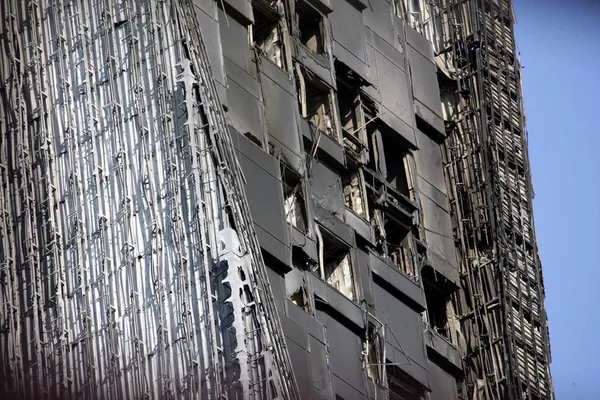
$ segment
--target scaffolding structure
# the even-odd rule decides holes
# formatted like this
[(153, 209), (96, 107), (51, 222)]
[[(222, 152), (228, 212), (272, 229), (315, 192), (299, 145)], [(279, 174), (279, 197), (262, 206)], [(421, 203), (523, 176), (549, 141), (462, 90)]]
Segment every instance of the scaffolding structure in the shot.
[(512, 4), (507, 0), (448, 1), (433, 6), (436, 18), (442, 28), (438, 33), (438, 64), (445, 73), (441, 79), (448, 137), (444, 144), (450, 203), (454, 221), (454, 231), (461, 276), (461, 289), (453, 298), (454, 307), (461, 320), (461, 345), (466, 369), (462, 397), (470, 399), (524, 399), (533, 400), (554, 398), (549, 370), (550, 356), (547, 321), (543, 305), (544, 288), (533, 223), (532, 204), (533, 195), (521, 94), (520, 65), (515, 52)]
[(108, 399), (137, 398), (298, 399), (298, 392), (243, 186), (243, 178), (237, 162), (192, 3), (186, 0), (149, 0), (125, 2), (109, 0), (69, 1), (3, 0), (0, 9), (2, 20), (0, 135), (0, 273), (0, 393), (17, 397)]

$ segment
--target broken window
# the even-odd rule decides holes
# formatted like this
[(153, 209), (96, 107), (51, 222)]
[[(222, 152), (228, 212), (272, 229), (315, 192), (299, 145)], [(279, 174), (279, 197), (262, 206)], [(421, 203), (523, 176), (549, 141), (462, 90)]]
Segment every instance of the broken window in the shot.
[[(381, 131), (381, 141), (383, 148), (383, 152), (385, 164), (385, 174), (382, 173), (385, 177), (388, 183), (402, 194), (409, 195), (409, 188), (407, 176), (406, 161), (406, 155), (408, 151), (407, 147), (402, 142), (399, 135), (395, 132), (391, 131)], [(379, 154), (381, 157), (381, 150)]]
[(418, 280), (418, 271), (416, 259), (416, 252), (413, 232), (408, 227), (391, 220), (386, 216), (386, 221), (385, 228), (386, 232), (387, 256), (398, 268), (413, 279)]
[(294, 268), (286, 274), (285, 279), (286, 293), (289, 300), (296, 305), (308, 313), (310, 312), (309, 297), (304, 273), (302, 267), (298, 261), (298, 260), (293, 259)]
[(367, 143), (365, 128), (365, 118), (361, 98), (358, 90), (351, 88), (338, 79), (337, 86), (337, 96), (339, 115), (344, 144), (345, 148), (352, 154), (357, 161), (366, 162), (367, 148), (366, 141)]
[(320, 246), (321, 268), (320, 274), (322, 279), (351, 300), (355, 301), (355, 288), (352, 269), (350, 250), (349, 247), (324, 229), (319, 229), (321, 240)]
[(302, 116), (308, 121), (320, 132), (325, 133), (333, 137), (337, 137), (335, 129), (333, 114), (332, 91), (326, 84), (322, 82), (315, 76), (311, 76), (312, 74), (305, 70), (306, 74), (299, 71), (298, 77), (299, 105)]
[(281, 166), (281, 171), (285, 210), (287, 222), (302, 232), (307, 232), (307, 222), (306, 207), (304, 199), (304, 189), (301, 177), (290, 167), (283, 162)]
[(263, 55), (281, 68), (285, 68), (285, 61), (283, 45), (283, 35), (280, 25), (281, 17), (275, 6), (270, 3), (263, 0), (253, 0), (252, 5), (254, 17), (254, 23), (251, 27), (252, 39), (253, 44)]
[(325, 52), (325, 28), (323, 15), (310, 4), (302, 0), (296, 2), (296, 11), (300, 40), (302, 44), (315, 53), (321, 54)]
[(369, 323), (364, 344), (364, 351), (367, 368), (366, 368), (368, 377), (375, 383), (382, 383), (382, 369), (384, 364), (383, 353), (382, 349), (383, 345), (381, 335), (378, 334), (378, 331), (374, 324)]
[(354, 211), (358, 215), (363, 218), (368, 219), (368, 213), (363, 174), (361, 169), (347, 176), (344, 181), (344, 198), (346, 207)]
[(427, 306), (427, 316), (430, 329), (444, 337), (450, 339), (449, 325), (448, 320), (448, 312), (447, 308), (449, 297), (433, 283), (425, 278), (423, 283)]

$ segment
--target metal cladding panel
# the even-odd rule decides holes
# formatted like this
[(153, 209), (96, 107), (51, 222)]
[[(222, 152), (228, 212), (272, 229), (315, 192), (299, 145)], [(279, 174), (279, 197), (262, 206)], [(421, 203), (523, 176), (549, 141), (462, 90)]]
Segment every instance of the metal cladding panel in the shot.
[(394, 36), (394, 29), (392, 15), (392, 5), (386, 0), (369, 0), (367, 3), (367, 7), (363, 12), (365, 25), (390, 44), (395, 44)]
[(263, 136), (263, 127), (261, 109), (262, 106), (259, 100), (233, 80), (229, 80), (228, 85), (227, 94), (229, 110), (227, 114), (230, 123), (234, 129), (243, 134), (250, 133), (259, 138)]
[(343, 196), (343, 190), (341, 177), (322, 163), (313, 159), (310, 180), (310, 198), (319, 206), (334, 213), (343, 215), (345, 208)]
[(341, 46), (347, 51), (345, 52), (338, 52), (334, 49), (334, 55), (362, 76), (365, 76), (366, 38), (363, 17), (362, 13), (345, 0), (332, 0), (333, 11), (329, 16), (329, 20), (331, 24), (332, 28), (333, 37), (336, 43), (336, 49)]
[(413, 306), (413, 308), (424, 310), (426, 307), (422, 289), (418, 283), (410, 279), (396, 268), (389, 265), (374, 254), (369, 254), (369, 262), (372, 272), (378, 276), (395, 289), (414, 302), (418, 307)]
[(325, 343), (309, 334), (308, 339), (310, 351), (310, 357), (312, 381), (313, 400), (328, 400), (333, 398), (332, 393), (332, 377), (329, 359), (330, 351)]
[(431, 385), (431, 392), (429, 395), (429, 400), (457, 400), (458, 398), (456, 379), (434, 363), (432, 362), (429, 366), (430, 379)]
[(277, 310), (281, 314), (285, 314), (285, 302), (287, 297), (286, 294), (285, 282), (284, 277), (277, 272), (271, 268), (267, 268), (267, 271), (269, 280), (269, 284), (272, 290)]
[(304, 349), (293, 342), (288, 340), (287, 344), (293, 366), (294, 374), (300, 390), (300, 397), (302, 400), (307, 399), (312, 399), (312, 382), (310, 362), (310, 354)]
[(291, 244), (283, 204), (283, 195), (278, 164), (274, 158), (249, 140), (238, 133), (234, 131), (234, 142), (238, 149), (238, 156), (246, 181), (246, 192), (254, 223), (265, 231), (270, 237), (262, 236), (269, 242), (261, 241), (261, 245), (284, 264), (289, 265), (291, 261)]
[(458, 282), (458, 273), (456, 255), (453, 238), (452, 223), (447, 211), (443, 209), (432, 200), (425, 196), (421, 196), (421, 205), (423, 210), (424, 226), (426, 230), (426, 237), (429, 250), (439, 255), (441, 264), (434, 262), (434, 267), (437, 266), (437, 269), (454, 282)]
[(317, 317), (327, 328), (327, 337), (329, 345), (331, 373), (340, 379), (360, 393), (365, 393), (365, 384), (363, 368), (363, 363), (361, 357), (362, 345), (359, 337), (335, 319), (321, 312), (317, 312)]
[(406, 42), (416, 50), (428, 60), (433, 63), (434, 61), (434, 55), (433, 46), (431, 42), (423, 35), (416, 31), (415, 29), (408, 25), (407, 24), (405, 29), (406, 33)]
[[(285, 81), (282, 77), (276, 81), (271, 79), (264, 74), (261, 79), (262, 89), (266, 118), (267, 130), (270, 138), (276, 141), (280, 148), (284, 157), (297, 172), (303, 173), (304, 169), (303, 147), (301, 141), (301, 137), (297, 122), (299, 117), (296, 95), (292, 94), (293, 87), (292, 82), (287, 79), (287, 75), (280, 71), (285, 77)], [(271, 64), (268, 60), (263, 60), (260, 65)]]
[(199, 1), (201, 9), (195, 9), (200, 28), (204, 37), (214, 38), (214, 40), (206, 41), (207, 51), (210, 61), (211, 67), (215, 80), (223, 86), (225, 83), (223, 57), (223, 53), (221, 45), (220, 30), (219, 22), (214, 18), (216, 1), (212, 0), (205, 0), (203, 1)]
[[(404, 128), (397, 128), (395, 122), (391, 127), (396, 129), (404, 138), (412, 144), (416, 144), (415, 134), (412, 128), (414, 119), (413, 112), (412, 103), (406, 74), (398, 67), (380, 53), (376, 52), (375, 56), (377, 71), (377, 85), (381, 94), (381, 103), (385, 109), (386, 113), (390, 113), (401, 120), (408, 127)], [(387, 115), (383, 115), (382, 119), (386, 120)]]
[[(254, 22), (254, 18), (253, 14), (251, 1), (245, 0), (222, 0), (229, 6), (235, 10), (241, 18), (247, 20), (244, 22), (250, 23)], [(229, 18), (230, 22), (232, 19), (230, 16)], [(226, 23), (224, 26), (227, 27)]]
[[(417, 175), (443, 194), (446, 194), (446, 181), (444, 176), (441, 149), (440, 145), (431, 139), (420, 130), (416, 130), (417, 144), (418, 150), (413, 153), (417, 169)], [(443, 203), (438, 204), (448, 210), (447, 201)], [(432, 198), (435, 196), (428, 196)]]
[[(410, 70), (413, 89), (413, 96), (429, 109), (436, 116), (438, 120), (442, 118), (440, 90), (436, 76), (436, 66), (425, 57), (410, 46), (407, 46), (407, 53), (410, 64)], [(423, 119), (431, 125), (439, 128), (440, 124), (433, 118), (429, 117), (426, 113), (422, 113)], [(444, 133), (443, 128), (441, 124), (442, 131), (439, 133)]]
[(223, 55), (228, 58), (244, 71), (256, 77), (256, 69), (254, 64), (251, 60), (252, 55), (248, 38), (248, 30), (247, 26), (243, 25), (234, 18), (225, 16), (223, 11), (220, 7), (218, 10), (218, 19), (220, 27), (221, 40), (223, 51)]
[[(425, 353), (423, 334), (423, 328), (420, 314), (395, 297), (379, 285), (373, 284), (373, 290), (375, 299), (376, 313), (378, 319), (387, 325), (386, 338), (387, 343), (399, 352), (400, 363), (406, 363), (406, 357), (410, 358), (410, 363), (414, 363), (426, 370), (428, 363)], [(425, 385), (422, 381), (422, 377), (418, 376), (413, 377), (420, 381)]]

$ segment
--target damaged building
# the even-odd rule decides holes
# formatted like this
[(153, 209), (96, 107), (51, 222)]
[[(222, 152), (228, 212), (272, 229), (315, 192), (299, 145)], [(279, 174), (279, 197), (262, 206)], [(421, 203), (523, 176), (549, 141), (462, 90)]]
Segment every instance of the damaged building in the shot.
[(543, 279), (533, 222), (531, 181), (518, 57), (515, 49), (511, 0), (0, 0), (0, 183), (0, 392), (16, 398), (56, 399), (195, 398), (235, 399), (554, 400)]

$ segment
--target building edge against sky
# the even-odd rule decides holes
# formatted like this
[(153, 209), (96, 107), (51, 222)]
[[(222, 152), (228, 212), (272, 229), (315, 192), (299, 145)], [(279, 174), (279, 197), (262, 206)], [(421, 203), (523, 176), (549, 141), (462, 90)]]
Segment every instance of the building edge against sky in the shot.
[(280, 1), (251, 0), (33, 1), (1, 0), (0, 115), (0, 294), (0, 375), (3, 392), (35, 398), (159, 398), (444, 399), (553, 399), (542, 272), (536, 244), (519, 63), (515, 53), (511, 1), (330, 0)]

